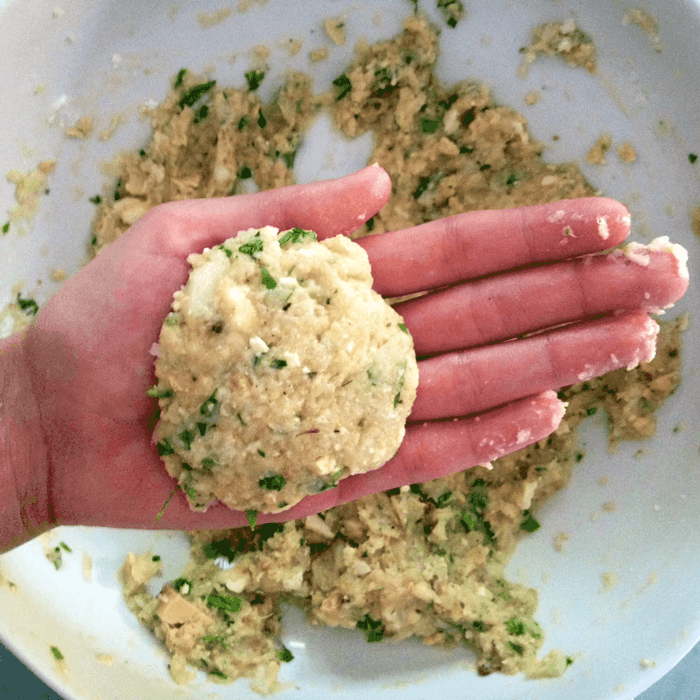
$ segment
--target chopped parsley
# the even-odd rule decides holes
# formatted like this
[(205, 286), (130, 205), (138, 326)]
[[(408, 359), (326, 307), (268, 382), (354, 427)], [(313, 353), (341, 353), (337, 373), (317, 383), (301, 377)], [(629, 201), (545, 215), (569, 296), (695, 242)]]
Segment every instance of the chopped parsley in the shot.
[(335, 99), (338, 101), (344, 98), (352, 89), (352, 85), (349, 79), (346, 74), (342, 74), (337, 78), (333, 80), (333, 85), (339, 88), (339, 92)]
[(287, 663), (292, 661), (294, 657), (291, 651), (284, 647), (278, 652), (278, 657), (282, 662)]
[(512, 650), (519, 655), (523, 654), (524, 650), (523, 646), (515, 643), (511, 641), (509, 641), (509, 645)]
[(691, 164), (694, 164), (698, 159), (698, 155), (694, 153), (689, 153), (688, 155), (688, 159)]
[(427, 133), (432, 134), (437, 130), (439, 126), (441, 121), (440, 119), (421, 118), (421, 129), (423, 133)]
[(252, 92), (253, 91), (257, 90), (265, 76), (265, 72), (253, 70), (246, 73), (245, 75), (248, 86), (248, 90)]
[(101, 196), (99, 194), (89, 198), (89, 201), (96, 205), (101, 204), (102, 200)]
[(286, 480), (284, 476), (280, 474), (273, 474), (259, 479), (259, 485), (261, 489), (272, 491), (281, 491), (286, 484)]
[(277, 283), (273, 276), (269, 272), (266, 268), (261, 268), (261, 279), (262, 283), (267, 289), (271, 290), (277, 287)]
[(160, 387), (156, 385), (148, 389), (146, 392), (147, 395), (154, 398), (168, 398), (174, 395), (172, 390), (165, 387)]
[(247, 166), (244, 166), (238, 171), (237, 176), (240, 179), (250, 179), (252, 176), (252, 172), (251, 168)]
[(23, 311), (28, 315), (36, 315), (39, 309), (38, 305), (34, 299), (23, 299), (19, 292), (17, 295), (17, 303), (22, 311)]
[(5, 234), (9, 232), (10, 224), (9, 220), (2, 225), (2, 233)]
[(257, 523), (258, 511), (251, 509), (246, 511), (246, 517), (251, 530), (255, 530), (256, 525)]
[(262, 110), (260, 110), (258, 114), (257, 122), (258, 126), (262, 129), (266, 126), (267, 122), (263, 114)]
[(216, 81), (212, 80), (201, 84), (195, 85), (182, 96), (179, 102), (179, 106), (181, 109), (185, 107), (191, 107), (216, 85)]
[[(200, 641), (206, 644), (209, 643), (219, 643), (225, 648), (227, 647), (226, 642), (226, 637), (222, 636), (204, 635)], [(212, 674), (216, 674), (218, 672), (212, 671)]]
[(187, 428), (179, 434), (179, 437), (182, 442), (185, 449), (189, 451), (191, 449), (191, 445), (196, 436), (194, 432), (188, 428)]
[(363, 618), (356, 623), (356, 628), (366, 632), (368, 642), (378, 642), (383, 639), (385, 632), (384, 624), (379, 620), (375, 620), (367, 613)]
[(287, 361), (282, 359), (274, 359), (270, 362), (270, 366), (274, 369), (281, 369), (287, 366)]
[(179, 71), (175, 79), (173, 84), (174, 88), (178, 88), (182, 86), (184, 78), (188, 71), (185, 67), (179, 70)]
[(202, 104), (195, 112), (194, 119), (194, 123), (196, 124), (205, 119), (208, 115), (209, 109), (208, 105)]
[(231, 541), (227, 538), (209, 543), (203, 547), (203, 552), (208, 559), (215, 559), (221, 556), (227, 558), (231, 562), (238, 556), (239, 552), (233, 548)]
[(213, 669), (208, 671), (209, 676), (213, 676), (219, 678), (223, 680), (228, 680), (228, 676), (222, 672), (216, 669)]
[(409, 333), (409, 332), (405, 323), (399, 323), (398, 326), (400, 330), (407, 334)]
[(218, 407), (219, 402), (216, 398), (217, 389), (215, 389), (211, 396), (200, 406), (200, 414), (207, 417), (211, 417), (215, 412)]
[(468, 504), (468, 508), (461, 511), (459, 515), (461, 524), (467, 532), (471, 532), (475, 531), (482, 532), (488, 542), (495, 542), (495, 534), (489, 522), (484, 519), (483, 515), (488, 506), (488, 495), (485, 489), (485, 481), (482, 479), (477, 479), (473, 482), (472, 489), (469, 495)]
[(64, 542), (62, 541), (58, 543), (60, 547), (67, 552), (71, 553), (72, 551), (72, 549)]
[(526, 510), (522, 513), (524, 518), (519, 528), (527, 532), (532, 533), (536, 531), (540, 528), (540, 523), (532, 516), (528, 510)]
[(252, 240), (246, 243), (239, 246), (239, 251), (252, 257), (256, 254), (262, 252), (263, 248), (263, 243), (262, 239), (258, 238), (253, 238)]
[[(171, 492), (167, 498), (163, 506), (159, 512), (154, 519), (154, 523), (158, 522), (164, 513), (172, 498), (178, 489), (176, 488), (171, 491)], [(160, 448), (159, 451), (160, 454)]]
[(213, 608), (224, 611), (224, 612), (235, 613), (239, 612), (242, 606), (242, 599), (239, 597), (215, 594), (215, 593), (207, 596), (206, 601), (207, 605)]
[(174, 449), (166, 437), (162, 442), (157, 442), (157, 447), (159, 456), (166, 456), (174, 454)]
[(298, 243), (308, 238), (313, 241), (317, 241), (317, 236), (315, 232), (309, 230), (305, 230), (301, 228), (293, 228), (286, 232), (278, 241), (280, 246), (290, 243)]
[(282, 156), (286, 165), (286, 167), (290, 169), (293, 168), (297, 152), (296, 150), (285, 153), (283, 153)]
[(241, 130), (249, 123), (248, 117), (246, 116), (242, 116), (239, 121), (238, 124), (238, 129)]
[(176, 591), (182, 595), (187, 595), (191, 591), (192, 585), (192, 581), (183, 577), (178, 577), (173, 583), (173, 587)]
[(50, 648), (52, 654), (56, 660), (60, 661), (64, 659), (64, 656), (60, 650), (55, 646), (51, 646)]

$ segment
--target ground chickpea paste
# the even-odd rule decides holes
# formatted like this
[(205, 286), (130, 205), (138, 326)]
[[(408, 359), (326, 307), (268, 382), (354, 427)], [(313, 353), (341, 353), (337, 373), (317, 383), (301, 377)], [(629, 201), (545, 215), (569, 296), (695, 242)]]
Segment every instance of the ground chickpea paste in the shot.
[(401, 317), (373, 290), (370, 266), (366, 251), (343, 235), (318, 242), (315, 232), (297, 228), (282, 232), (271, 226), (242, 232), (220, 245), (188, 258), (193, 268), (186, 286), (175, 294), (172, 313), (167, 316), (160, 335), (156, 373), (160, 383), (150, 392), (160, 398), (161, 416), (156, 432), (157, 446), (171, 476), (177, 478), (193, 509), (204, 509), (216, 499), (237, 510), (275, 512), (289, 508), (305, 497), (336, 486), (341, 478), (378, 468), (394, 456), (402, 441), (407, 417), (416, 395), (418, 371), (411, 337)]
[[(232, 530), (191, 532), (191, 559), (181, 576), (153, 596), (146, 585), (162, 568), (158, 557), (130, 554), (121, 572), (127, 602), (134, 613), (168, 648), (172, 678), (185, 683), (197, 667), (215, 681), (249, 677), (256, 691), (275, 690), (280, 665), (293, 659), (280, 640), (280, 603), (293, 602), (307, 611), (310, 623), (362, 630), (369, 642), (417, 636), (430, 645), (464, 645), (474, 652), (479, 674), (522, 672), (532, 677), (559, 676), (573, 660), (554, 650), (538, 660), (544, 634), (535, 620), (537, 591), (505, 580), (502, 570), (519, 538), (540, 527), (533, 512), (541, 502), (566, 484), (572, 465), (584, 457), (578, 450), (574, 428), (587, 416), (604, 409), (611, 425), (611, 441), (651, 436), (654, 428), (653, 411), (678, 386), (680, 322), (664, 324), (655, 360), (631, 371), (621, 370), (560, 392), (569, 405), (564, 421), (552, 436), (485, 467), (363, 498), (301, 521)], [(411, 16), (395, 40), (358, 48), (356, 61), (335, 80), (331, 95), (314, 97), (308, 78), (293, 74), (271, 104), (260, 103), (251, 84), (248, 90), (220, 89), (212, 82), (196, 84), (186, 72), (179, 75), (173, 92), (153, 114), (154, 138), (140, 154), (126, 155), (114, 200), (102, 203), (93, 241), (97, 250), (113, 240), (150, 207), (167, 200), (222, 195), (238, 191), (244, 179), (253, 177), (260, 190), (293, 183), (292, 163), (302, 133), (322, 103), (332, 111), (336, 126), (351, 138), (371, 129), (375, 137), (372, 158), (390, 172), (393, 188), (389, 204), (363, 227), (361, 234), (393, 230), (469, 210), (514, 207), (590, 195), (592, 191), (575, 165), (547, 165), (540, 158), (541, 146), (529, 138), (523, 117), (508, 108), (495, 105), (485, 85), (442, 86), (433, 75), (438, 35), (421, 17)]]

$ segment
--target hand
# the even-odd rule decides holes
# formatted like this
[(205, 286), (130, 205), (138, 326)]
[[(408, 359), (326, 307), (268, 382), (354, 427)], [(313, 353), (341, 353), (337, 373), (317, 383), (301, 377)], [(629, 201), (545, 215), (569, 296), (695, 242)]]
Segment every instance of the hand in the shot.
[[(433, 478), (485, 462), (541, 439), (557, 428), (565, 409), (552, 389), (651, 358), (657, 326), (645, 312), (672, 304), (688, 286), (673, 255), (663, 251), (647, 253), (648, 265), (637, 265), (618, 254), (540, 265), (617, 246), (629, 233), (629, 217), (623, 206), (608, 199), (587, 199), (501, 212), (477, 212), (360, 240), (371, 261), (377, 291), (388, 297), (443, 287), (448, 288), (399, 305), (420, 355), (420, 384), (407, 435), (396, 457), (378, 471), (345, 479), (337, 488), (309, 498), (282, 514), (259, 517), (259, 522), (301, 517), (372, 492)], [(56, 524), (185, 529), (233, 527), (247, 523), (244, 515), (216, 503), (205, 513), (191, 513), (182, 493), (177, 492), (157, 523), (156, 517), (174, 487), (151, 440), (154, 403), (144, 392), (154, 383), (152, 347), (170, 307), (172, 296), (188, 277), (187, 254), (219, 243), (239, 230), (270, 224), (282, 229), (298, 226), (317, 231), (320, 238), (350, 233), (385, 204), (392, 189), (387, 174), (376, 166), (342, 179), (229, 198), (168, 203), (149, 212), (70, 280), (42, 309), (22, 344), (40, 414), (49, 459), (35, 477), (46, 485), (49, 515)], [(579, 323), (510, 342), (498, 342), (569, 322)], [(434, 420), (458, 416), (454, 421)]]

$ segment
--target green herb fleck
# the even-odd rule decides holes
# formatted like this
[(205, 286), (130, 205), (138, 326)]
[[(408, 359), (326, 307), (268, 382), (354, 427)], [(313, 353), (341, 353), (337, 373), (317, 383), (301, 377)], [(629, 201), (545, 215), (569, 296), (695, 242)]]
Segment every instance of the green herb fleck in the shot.
[(238, 171), (237, 176), (240, 179), (250, 179), (252, 176), (252, 172), (251, 168), (247, 166), (244, 166)]
[(290, 243), (298, 243), (308, 238), (316, 242), (317, 238), (316, 232), (299, 228), (293, 228), (283, 234), (278, 241), (280, 246)]
[(179, 106), (181, 109), (185, 107), (191, 107), (202, 97), (207, 93), (216, 85), (216, 80), (211, 81), (194, 86), (183, 95), (179, 102)]
[(89, 201), (96, 205), (101, 204), (102, 200), (101, 196), (99, 194), (89, 198)]
[(586, 411), (586, 415), (589, 416), (595, 415), (597, 412), (597, 407), (593, 406), (594, 407), (589, 407)]
[(208, 115), (209, 109), (208, 105), (202, 104), (195, 112), (194, 119), (194, 123), (196, 124), (205, 119)]
[(270, 367), (274, 369), (279, 369), (283, 368), (287, 366), (287, 361), (282, 359), (273, 359), (270, 363)]
[(373, 218), (368, 219), (366, 223), (367, 230), (371, 232), (374, 228), (375, 224), (374, 216)]
[[(211, 643), (218, 643), (222, 645), (225, 649), (227, 646), (225, 637), (221, 636), (206, 635), (201, 638), (201, 642), (206, 643), (204, 644)], [(216, 672), (212, 670), (211, 674), (216, 674)]]
[(153, 555), (152, 557), (152, 561), (155, 562), (160, 562), (161, 560), (161, 559), (160, 555)]
[(284, 647), (278, 652), (278, 657), (282, 662), (287, 663), (291, 662), (294, 657), (291, 651)]
[(203, 547), (203, 552), (208, 559), (215, 559), (220, 556), (226, 557), (231, 563), (238, 555), (240, 553), (233, 549), (231, 541), (227, 538), (209, 543)]
[(252, 510), (246, 510), (246, 517), (251, 530), (255, 530), (255, 528), (257, 523), (258, 511), (250, 509)]
[(375, 620), (367, 613), (363, 618), (356, 623), (356, 628), (366, 632), (368, 642), (379, 642), (384, 637), (385, 631), (384, 625), (380, 620)]
[(532, 533), (536, 531), (540, 528), (540, 524), (527, 510), (523, 512), (524, 519), (519, 527), (526, 532)]
[(9, 220), (2, 225), (2, 233), (5, 234), (9, 232), (10, 224)]
[(257, 122), (258, 126), (262, 129), (266, 126), (267, 122), (263, 114), (262, 110), (260, 110), (258, 114)]
[(249, 123), (249, 120), (247, 116), (242, 116), (239, 120), (238, 125), (238, 129), (241, 130)]
[(64, 542), (62, 541), (58, 543), (60, 547), (67, 552), (71, 553), (72, 551), (72, 549)]
[(248, 84), (248, 90), (252, 92), (253, 91), (257, 90), (265, 76), (265, 72), (261, 71), (252, 70), (245, 74), (246, 80)]
[(162, 442), (159, 442), (157, 446), (158, 448), (158, 453), (161, 457), (165, 457), (169, 455), (175, 454), (175, 451), (169, 441), (168, 438), (164, 438)]
[(171, 389), (165, 387), (153, 386), (146, 391), (147, 395), (154, 398), (168, 398), (174, 395)]
[(691, 164), (694, 164), (698, 159), (698, 155), (694, 153), (689, 153), (688, 155), (688, 159)]
[(239, 612), (242, 606), (242, 600), (240, 597), (236, 597), (225, 595), (214, 594), (207, 595), (206, 602), (210, 607), (224, 611), (224, 612), (235, 613)]
[(286, 480), (284, 476), (280, 474), (274, 474), (261, 478), (258, 483), (261, 489), (273, 491), (281, 491), (286, 484)]
[(123, 194), (122, 191), (122, 182), (121, 178), (117, 180), (117, 181), (113, 195), (114, 202), (120, 200)]
[[(155, 518), (154, 523), (158, 522), (163, 515), (172, 498), (178, 489), (176, 488), (171, 491), (171, 492), (167, 498), (163, 506)], [(159, 455), (160, 453), (160, 442), (159, 444)]]
[(297, 152), (296, 150), (282, 154), (286, 167), (290, 169), (293, 168)]
[(523, 654), (524, 649), (522, 645), (516, 644), (511, 641), (509, 641), (509, 645), (513, 651), (519, 655)]
[(191, 591), (192, 585), (192, 581), (183, 577), (178, 577), (173, 583), (173, 588), (179, 593), (183, 595), (187, 595)]
[(191, 445), (195, 437), (195, 432), (187, 428), (178, 435), (183, 444), (186, 450), (191, 450)]
[(398, 326), (401, 331), (408, 334), (409, 332), (405, 323), (399, 323)]
[(506, 181), (506, 185), (511, 186), (512, 186), (518, 181), (518, 177), (515, 173), (511, 173)]
[(52, 654), (56, 660), (60, 661), (64, 659), (64, 656), (60, 650), (55, 646), (51, 646), (50, 648)]
[(261, 268), (261, 279), (262, 283), (267, 289), (271, 290), (276, 288), (277, 284), (276, 280), (272, 276), (266, 268)]
[(440, 124), (441, 119), (437, 119), (421, 118), (421, 130), (425, 133), (433, 134), (438, 128)]
[(567, 667), (573, 664), (574, 660), (570, 657), (566, 657), (565, 661)]
[(255, 238), (250, 241), (246, 243), (239, 246), (239, 251), (252, 257), (256, 254), (262, 252), (263, 248), (263, 240), (259, 238)]
[(506, 621), (505, 625), (508, 632), (511, 635), (517, 636), (524, 635), (527, 629), (524, 623), (516, 617), (513, 617)]
[(346, 74), (342, 74), (337, 78), (333, 80), (333, 85), (341, 89), (336, 97), (337, 102), (342, 99), (351, 91), (352, 87), (351, 81), (349, 79)]
[(216, 398), (217, 389), (215, 389), (211, 396), (207, 399), (203, 403), (200, 407), (200, 414), (207, 417), (211, 417), (215, 412), (219, 404), (219, 402)]
[(17, 302), (21, 310), (25, 312), (28, 315), (36, 315), (39, 309), (38, 305), (34, 299), (23, 299), (19, 292), (17, 295)]
[(188, 71), (185, 67), (179, 70), (174, 81), (174, 88), (180, 88), (183, 83), (184, 78)]
[(208, 671), (209, 676), (213, 676), (219, 678), (223, 680), (228, 680), (228, 676), (222, 672), (216, 669), (213, 669)]

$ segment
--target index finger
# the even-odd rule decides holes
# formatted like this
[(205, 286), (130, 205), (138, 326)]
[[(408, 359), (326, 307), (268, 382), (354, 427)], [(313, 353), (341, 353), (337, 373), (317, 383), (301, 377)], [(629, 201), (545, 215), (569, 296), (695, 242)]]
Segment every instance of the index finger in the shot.
[(504, 210), (469, 212), (423, 224), (413, 228), (363, 238), (357, 241), (367, 252), (372, 266), (375, 290), (384, 296), (397, 296), (435, 288), (537, 263), (554, 261), (612, 248), (624, 240), (630, 232), (630, 215), (625, 206), (612, 199), (593, 197)]

